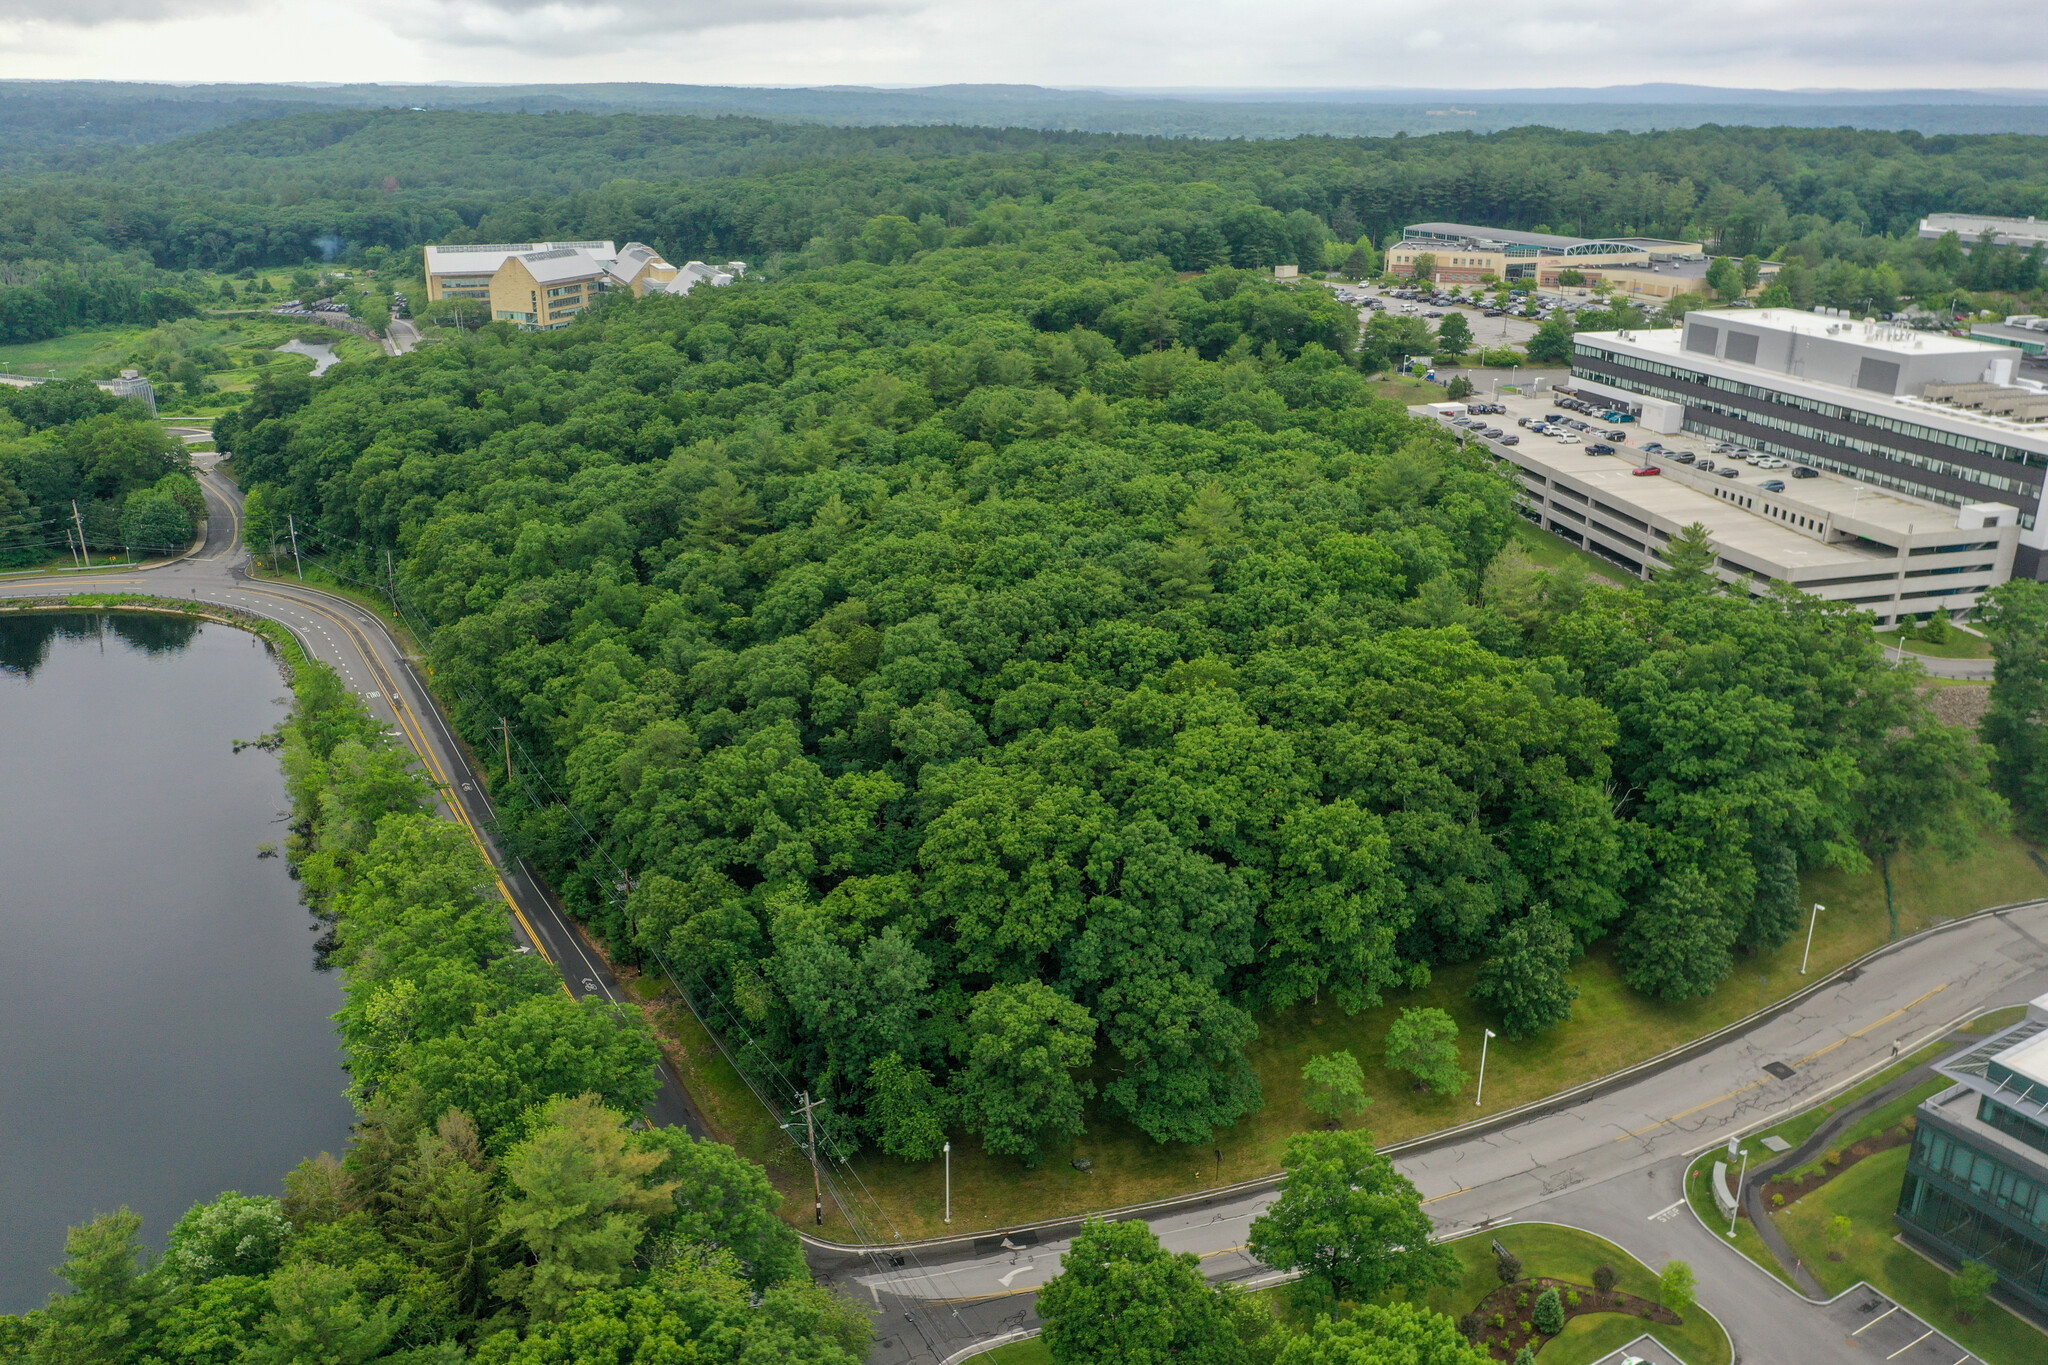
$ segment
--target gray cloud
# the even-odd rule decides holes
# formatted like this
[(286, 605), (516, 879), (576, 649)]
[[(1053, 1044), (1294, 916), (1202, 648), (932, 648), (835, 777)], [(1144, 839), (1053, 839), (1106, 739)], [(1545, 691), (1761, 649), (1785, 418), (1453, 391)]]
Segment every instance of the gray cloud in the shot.
[(90, 27), (119, 22), (162, 22), (218, 13), (246, 7), (253, 0), (73, 0), (59, 4), (43, 3), (39, 0), (0, 0), (0, 21), (37, 22), (70, 27)]
[(502, 47), (537, 54), (623, 53), (638, 47), (660, 47), (676, 35), (757, 25), (786, 25), (898, 15), (919, 7), (913, 0), (758, 0), (741, 6), (716, 0), (415, 0), (388, 10), (388, 19), (397, 33), (417, 41), (467, 47)]

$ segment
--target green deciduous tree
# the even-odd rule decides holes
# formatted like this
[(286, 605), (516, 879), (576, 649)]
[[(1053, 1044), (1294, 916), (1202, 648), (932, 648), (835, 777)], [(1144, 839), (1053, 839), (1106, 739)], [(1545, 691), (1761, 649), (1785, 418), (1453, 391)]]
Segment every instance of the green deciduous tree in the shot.
[(1307, 1331), (1289, 1340), (1278, 1355), (1278, 1365), (1481, 1365), (1492, 1357), (1463, 1338), (1452, 1319), (1413, 1303), (1361, 1304), (1340, 1321), (1320, 1316)]
[(493, 1286), (498, 1294), (522, 1302), (534, 1319), (559, 1319), (577, 1294), (624, 1283), (649, 1223), (672, 1209), (675, 1183), (652, 1180), (666, 1153), (641, 1150), (625, 1130), (623, 1118), (593, 1094), (551, 1101), (541, 1112), (539, 1129), (509, 1152), (504, 1165), (509, 1192), (500, 1221), (503, 1234), (523, 1248), (529, 1259), (500, 1273)]
[(2007, 798), (2024, 829), (2035, 835), (2048, 828), (2048, 585), (2015, 578), (1992, 589), (1986, 596), (1983, 618), (1995, 661), (1990, 703), (1980, 730), (1993, 751), (1991, 771), (1997, 790)]
[(1676, 1001), (1707, 994), (1732, 970), (1732, 951), (1741, 923), (1699, 868), (1681, 866), (1653, 888), (1621, 937), (1624, 978), (1633, 989), (1661, 999)]
[(360, 1365), (382, 1354), (403, 1323), (394, 1301), (371, 1303), (354, 1285), (346, 1269), (312, 1262), (299, 1262), (286, 1267), (270, 1279), (270, 1296), (276, 1308), (260, 1321), (258, 1342), (246, 1357), (250, 1365)]
[(1950, 1299), (1956, 1318), (1966, 1324), (1972, 1322), (1988, 1303), (1991, 1291), (1996, 1287), (1998, 1279), (1997, 1272), (1983, 1261), (1968, 1261), (1949, 1281)]
[(1918, 729), (1887, 735), (1864, 761), (1864, 783), (1856, 804), (1858, 837), (1865, 852), (1879, 864), (1894, 938), (1899, 930), (1889, 861), (1896, 852), (1924, 848), (1935, 850), (1951, 860), (1963, 857), (1979, 844), (1984, 833), (2002, 823), (2006, 813), (2002, 800), (1988, 789), (1987, 753), (1974, 736), (1962, 728), (1944, 725), (1924, 716)]
[(1152, 1229), (1140, 1220), (1104, 1222), (1090, 1220), (1062, 1259), (1062, 1272), (1039, 1288), (1038, 1311), (1044, 1322), (1044, 1339), (1055, 1365), (1141, 1365), (1168, 1360), (1233, 1365), (1242, 1358), (1222, 1297), (1203, 1277), (1197, 1256), (1165, 1252)]
[(1038, 982), (1027, 982), (1012, 986), (997, 986), (979, 995), (968, 1019), (965, 1064), (955, 1087), (967, 1128), (980, 1134), (989, 1151), (1038, 1161), (1043, 1140), (1079, 1133), (1083, 1128), (1083, 1104), (1093, 1090), (1092, 1083), (1076, 1079), (1074, 1073), (1088, 1064), (1094, 1052), (1094, 1022), (1086, 1009)]
[(1436, 336), (1436, 351), (1460, 356), (1471, 347), (1473, 336), (1470, 325), (1463, 313), (1454, 311), (1447, 314), (1439, 325)]
[(119, 1365), (146, 1360), (154, 1343), (160, 1319), (172, 1299), (167, 1277), (151, 1266), (138, 1238), (142, 1218), (124, 1208), (68, 1230), (65, 1260), (56, 1273), (73, 1288), (70, 1294), (53, 1296), (42, 1313), (41, 1330), (27, 1352), (32, 1365)]
[(1414, 1186), (1377, 1152), (1367, 1131), (1300, 1134), (1289, 1141), (1283, 1158), (1287, 1171), (1276, 1200), (1251, 1225), (1248, 1250), (1274, 1269), (1302, 1271), (1311, 1292), (1328, 1298), (1369, 1299), (1398, 1284), (1415, 1290), (1450, 1281), (1456, 1264), (1447, 1251), (1431, 1243), (1431, 1227)]
[(1471, 991), (1474, 999), (1500, 1016), (1503, 1035), (1513, 1039), (1527, 1038), (1568, 1021), (1578, 992), (1567, 976), (1578, 946), (1570, 931), (1539, 906), (1501, 931), (1494, 952), (1481, 967)]
[(1304, 1103), (1311, 1111), (1334, 1123), (1361, 1111), (1370, 1103), (1361, 1066), (1347, 1049), (1311, 1057), (1301, 1070), (1305, 1086)]
[(1385, 1046), (1386, 1065), (1414, 1077), (1417, 1087), (1438, 1095), (1449, 1094), (1461, 1088), (1469, 1076), (1458, 1064), (1457, 1024), (1446, 1011), (1434, 1008), (1404, 1008), (1388, 1033)]
[(231, 1191), (189, 1210), (170, 1231), (165, 1267), (182, 1279), (201, 1282), (226, 1275), (261, 1276), (275, 1269), (295, 1231), (275, 1198), (246, 1196)]
[(1683, 1317), (1694, 1307), (1697, 1282), (1696, 1272), (1686, 1261), (1670, 1260), (1659, 1276), (1659, 1303)]

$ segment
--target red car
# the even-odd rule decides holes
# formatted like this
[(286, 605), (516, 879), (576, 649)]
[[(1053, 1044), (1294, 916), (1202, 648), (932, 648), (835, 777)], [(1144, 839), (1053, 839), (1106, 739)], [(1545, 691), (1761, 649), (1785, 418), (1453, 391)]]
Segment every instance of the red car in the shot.
[(1647, 465), (1632, 469), (1631, 474), (1636, 477), (1655, 476), (1662, 474), (1661, 467), (1653, 465)]

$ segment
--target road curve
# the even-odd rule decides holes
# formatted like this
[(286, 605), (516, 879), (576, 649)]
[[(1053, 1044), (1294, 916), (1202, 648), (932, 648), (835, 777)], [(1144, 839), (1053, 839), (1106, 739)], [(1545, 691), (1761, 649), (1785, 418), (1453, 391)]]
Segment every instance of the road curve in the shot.
[[(241, 541), (240, 492), (202, 457), (195, 461), (209, 510), (205, 540), (185, 555), (153, 565), (0, 581), (0, 598), (54, 597), (83, 592), (126, 592), (221, 605), (279, 622), (292, 632), (313, 659), (335, 668), (345, 683), (414, 754), (436, 790), (438, 813), (464, 827), (492, 868), (523, 949), (539, 951), (560, 970), (566, 991), (577, 998), (592, 995), (626, 1004), (626, 995), (602, 958), (522, 860), (505, 855), (491, 836), (496, 816), (485, 785), (473, 771), (470, 756), (402, 650), (378, 617), (351, 602), (291, 580), (254, 579)], [(666, 1062), (660, 1065), (660, 1090), (647, 1111), (650, 1120), (705, 1136), (703, 1120)]]

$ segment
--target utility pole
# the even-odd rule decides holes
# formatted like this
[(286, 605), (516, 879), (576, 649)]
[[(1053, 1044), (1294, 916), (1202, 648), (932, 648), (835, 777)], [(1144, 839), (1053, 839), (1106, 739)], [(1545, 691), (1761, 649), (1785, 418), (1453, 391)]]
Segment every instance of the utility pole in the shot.
[(512, 746), (508, 718), (502, 717), (500, 722), (505, 753), (506, 773), (508, 788), (513, 780), (513, 769)]
[(85, 534), (82, 525), (82, 520), (75, 498), (71, 503), (74, 514), (74, 522), (77, 527), (79, 548), (84, 556), (84, 562), (88, 567), (91, 563), (90, 553), (87, 547)]
[(385, 551), (387, 567), (387, 591), (392, 600), (395, 608), (396, 604), (395, 575), (392, 553), (388, 547)]
[(79, 563), (78, 556), (78, 547), (72, 532), (69, 528), (65, 528), (64, 533), (66, 537), (67, 548), (74, 556), (74, 567), (78, 567)]
[[(816, 1106), (806, 1091), (802, 1093), (801, 1105), (806, 1123), (809, 1156), (814, 1178), (814, 1211), (816, 1224), (822, 1226), (822, 1189), (815, 1142), (815, 1128), (813, 1112)], [(948, 1157), (948, 1173), (951, 1167)]]
[(288, 526), (291, 543), (293, 549), (298, 578), (303, 582), (303, 567), (296, 541), (295, 516), (288, 514)]
[(945, 1159), (945, 1185), (944, 1222), (950, 1223), (950, 1141), (945, 1141), (943, 1148)]

